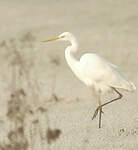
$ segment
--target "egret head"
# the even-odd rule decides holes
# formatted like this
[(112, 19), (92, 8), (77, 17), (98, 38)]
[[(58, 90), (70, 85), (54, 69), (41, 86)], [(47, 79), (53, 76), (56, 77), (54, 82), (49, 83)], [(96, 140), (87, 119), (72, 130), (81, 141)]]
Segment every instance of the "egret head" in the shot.
[(67, 41), (71, 41), (72, 40), (74, 36), (70, 33), (69, 32), (65, 32), (59, 35), (60, 39), (60, 40)]
[(47, 42), (56, 40), (69, 41), (73, 40), (74, 38), (74, 37), (71, 33), (67, 32), (64, 32), (58, 36), (54, 38), (49, 39), (42, 42)]

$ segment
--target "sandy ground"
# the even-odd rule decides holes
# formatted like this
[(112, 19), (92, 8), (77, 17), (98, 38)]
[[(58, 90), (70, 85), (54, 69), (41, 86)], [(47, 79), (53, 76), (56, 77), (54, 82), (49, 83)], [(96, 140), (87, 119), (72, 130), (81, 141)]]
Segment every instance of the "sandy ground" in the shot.
[[(109, 0), (87, 0), (89, 1), (73, 0), (68, 1), (62, 0), (32, 0), (12, 1), (0, 1), (0, 16), (1, 20), (0, 27), (0, 64), (1, 68), (0, 83), (0, 111), (0, 148), (3, 150), (14, 150), (18, 149), (31, 150), (74, 150), (78, 149), (83, 150), (138, 150), (138, 92), (130, 93), (122, 92), (126, 96), (121, 100), (104, 108), (104, 114), (102, 120), (102, 128), (98, 130), (98, 118), (92, 121), (91, 117), (98, 104), (97, 99), (93, 92), (89, 90), (76, 78), (67, 65), (64, 56), (64, 50), (69, 43), (63, 42), (57, 42), (46, 44), (42, 43), (41, 41), (58, 35), (63, 32), (68, 31), (72, 32), (77, 38), (80, 45), (78, 59), (84, 52), (94, 52), (104, 57), (113, 63), (119, 66), (120, 70), (138, 87), (138, 12), (138, 0), (115, 0), (117, 1)], [(103, 97), (103, 102), (116, 95), (107, 95)]]

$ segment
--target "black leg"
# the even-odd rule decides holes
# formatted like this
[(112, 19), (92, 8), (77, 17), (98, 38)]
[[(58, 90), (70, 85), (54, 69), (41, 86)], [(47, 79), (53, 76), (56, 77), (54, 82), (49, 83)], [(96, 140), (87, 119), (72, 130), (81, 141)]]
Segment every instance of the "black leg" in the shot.
[(102, 107), (100, 107), (100, 108), (99, 112), (100, 110), (99, 115), (99, 128), (101, 128), (101, 121), (102, 111)]
[(93, 117), (92, 118), (93, 121), (94, 117), (95, 119), (99, 111), (100, 114), (99, 115), (99, 129), (101, 126), (101, 114), (103, 113), (102, 108), (104, 106), (118, 100), (122, 98), (123, 96), (120, 92), (119, 93), (117, 89), (116, 91), (116, 89), (112, 87), (112, 88), (119, 96), (116, 98), (110, 101), (105, 103), (100, 106), (98, 106), (94, 113)]

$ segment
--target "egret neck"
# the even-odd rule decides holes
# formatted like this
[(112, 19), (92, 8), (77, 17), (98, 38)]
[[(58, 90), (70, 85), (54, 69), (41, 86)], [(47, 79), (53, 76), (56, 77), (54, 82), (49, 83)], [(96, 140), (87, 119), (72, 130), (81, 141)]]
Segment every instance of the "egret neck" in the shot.
[(78, 77), (80, 72), (79, 65), (79, 59), (78, 61), (75, 57), (75, 53), (77, 52), (78, 48), (78, 44), (76, 39), (75, 38), (74, 36), (71, 40), (68, 41), (72, 44), (66, 48), (65, 53), (65, 57), (68, 64), (74, 73), (75, 73)]

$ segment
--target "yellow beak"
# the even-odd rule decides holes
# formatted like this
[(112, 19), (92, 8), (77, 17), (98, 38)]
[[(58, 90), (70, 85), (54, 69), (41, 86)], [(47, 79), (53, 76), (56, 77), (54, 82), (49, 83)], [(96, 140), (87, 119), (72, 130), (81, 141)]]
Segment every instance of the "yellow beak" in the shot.
[(41, 42), (48, 42), (60, 39), (60, 37), (57, 37), (43, 41)]

